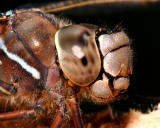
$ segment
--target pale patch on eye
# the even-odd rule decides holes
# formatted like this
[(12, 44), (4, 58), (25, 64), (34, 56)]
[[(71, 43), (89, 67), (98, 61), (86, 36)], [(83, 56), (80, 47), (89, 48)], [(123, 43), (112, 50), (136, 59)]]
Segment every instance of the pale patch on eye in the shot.
[(2, 61), (0, 59), (0, 65), (2, 65)]
[(85, 32), (83, 35), (83, 39), (86, 40), (88, 39), (88, 36)]
[(41, 44), (36, 40), (33, 40), (34, 45), (37, 47)]
[(76, 45), (75, 44), (72, 48), (72, 53), (77, 57), (80, 59), (84, 57), (84, 53), (81, 48), (80, 46)]
[(14, 13), (13, 12), (12, 10), (8, 10), (8, 11), (4, 14), (8, 16)]
[(33, 67), (27, 64), (23, 59), (16, 55), (12, 53), (8, 52), (3, 40), (0, 38), (0, 49), (2, 49), (7, 56), (12, 60), (20, 64), (27, 72), (31, 73), (34, 78), (36, 79), (40, 79), (40, 75), (39, 71), (38, 71)]

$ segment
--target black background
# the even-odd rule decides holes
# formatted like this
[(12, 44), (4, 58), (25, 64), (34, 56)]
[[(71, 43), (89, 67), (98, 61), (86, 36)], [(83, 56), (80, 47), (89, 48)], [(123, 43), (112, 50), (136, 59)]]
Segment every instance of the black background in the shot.
[[(135, 99), (135, 103), (146, 103), (144, 104), (160, 101), (160, 60), (159, 62), (160, 56), (160, 17), (160, 2), (148, 4), (126, 4), (128, 3), (118, 4), (96, 5), (77, 8), (59, 12), (55, 14), (65, 18), (72, 19), (76, 23), (86, 23), (95, 24), (101, 26), (106, 26), (110, 28), (110, 29), (114, 29), (116, 25), (121, 26), (129, 36), (131, 40), (133, 51), (133, 58), (134, 56), (133, 63), (134, 67), (133, 74), (131, 81), (131, 85), (128, 92), (130, 98), (130, 102), (127, 102), (127, 104), (133, 102), (133, 99)], [(35, 3), (42, 4), (43, 0), (37, 0), (31, 1), (27, 0), (25, 1), (6, 1), (6, 3), (0, 4), (0, 10), (1, 12), (5, 11), (19, 7), (24, 7), (21, 5), (31, 5), (35, 5)]]

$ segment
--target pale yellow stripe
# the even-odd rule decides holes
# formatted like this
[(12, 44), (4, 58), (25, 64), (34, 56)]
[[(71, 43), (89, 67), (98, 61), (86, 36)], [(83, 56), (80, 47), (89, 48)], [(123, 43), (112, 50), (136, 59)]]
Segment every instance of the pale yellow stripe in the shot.
[(3, 88), (3, 87), (0, 86), (0, 91), (8, 95), (11, 95), (11, 93)]

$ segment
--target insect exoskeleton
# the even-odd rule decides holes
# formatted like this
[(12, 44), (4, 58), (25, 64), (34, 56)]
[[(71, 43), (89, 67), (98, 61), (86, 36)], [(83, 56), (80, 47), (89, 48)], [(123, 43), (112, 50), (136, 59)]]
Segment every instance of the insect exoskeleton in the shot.
[(95, 37), (94, 34), (92, 34), (90, 30), (85, 27), (78, 25), (72, 25), (64, 27), (57, 32), (55, 36), (55, 42), (58, 54), (59, 62), (61, 68), (66, 77), (75, 84), (81, 86), (86, 86), (88, 85), (96, 79), (101, 69), (101, 61), (98, 49), (95, 41)]
[(91, 90), (91, 91), (94, 96), (104, 99), (105, 98), (112, 98), (118, 95), (119, 93), (124, 91), (127, 90), (127, 89), (129, 85), (129, 77), (132, 73), (132, 51), (130, 47), (130, 42), (128, 36), (122, 31), (118, 32), (117, 32), (110, 34), (103, 34), (98, 37), (99, 44), (100, 50), (102, 54), (103, 64), (103, 69), (102, 80), (98, 80), (90, 86)]

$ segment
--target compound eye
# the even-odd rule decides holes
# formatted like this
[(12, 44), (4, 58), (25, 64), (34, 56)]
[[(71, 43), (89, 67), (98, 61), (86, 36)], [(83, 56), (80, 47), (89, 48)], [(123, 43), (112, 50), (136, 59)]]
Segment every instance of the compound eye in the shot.
[(69, 25), (71, 26), (64, 27), (57, 32), (55, 36), (55, 40), (56, 48), (58, 53), (59, 63), (62, 70), (66, 77), (71, 80), (74, 84), (81, 86), (86, 86), (92, 82), (96, 79), (100, 71), (101, 67), (101, 62), (99, 53), (95, 40), (94, 34), (92, 35), (90, 31), (86, 28), (82, 26), (78, 25)]

